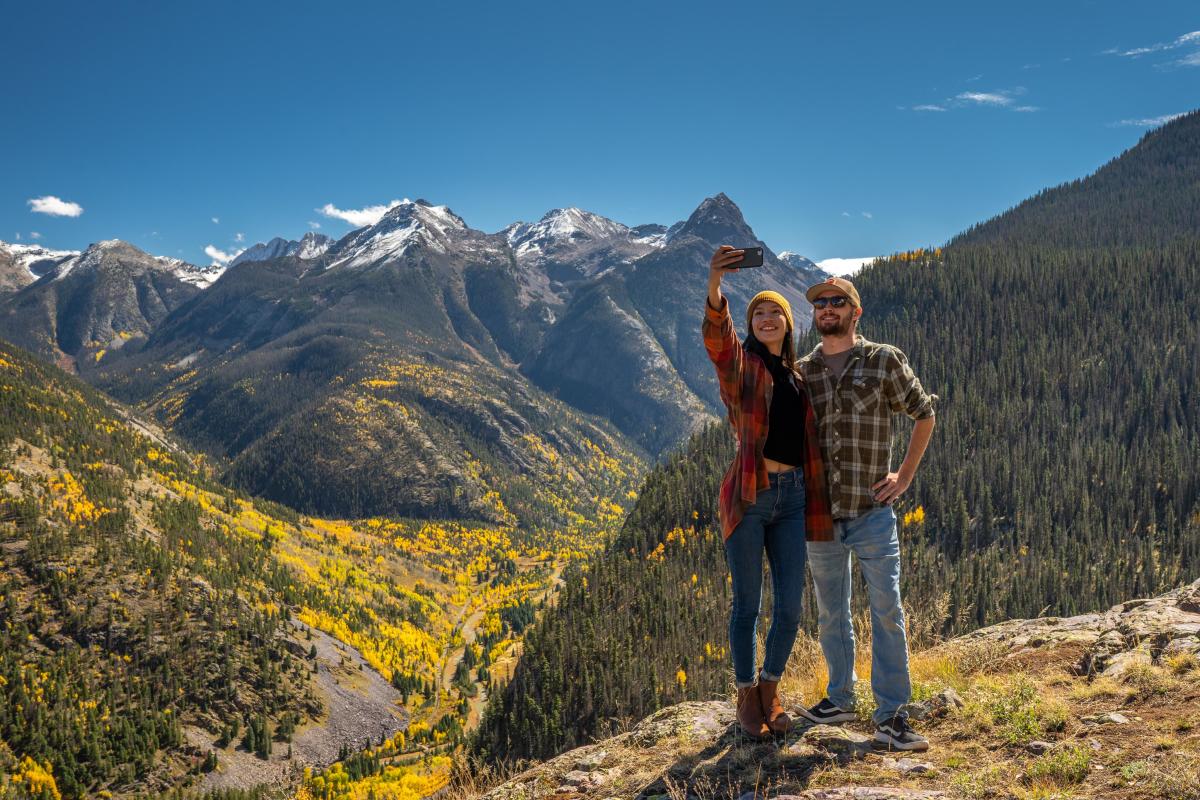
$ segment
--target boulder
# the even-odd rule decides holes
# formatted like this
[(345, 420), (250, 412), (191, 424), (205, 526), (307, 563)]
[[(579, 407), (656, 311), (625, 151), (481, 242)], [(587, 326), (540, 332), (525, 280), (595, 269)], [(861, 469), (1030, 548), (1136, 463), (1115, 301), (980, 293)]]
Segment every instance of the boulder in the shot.
[(953, 710), (961, 709), (964, 705), (964, 701), (954, 689), (948, 688), (926, 700), (906, 705), (904, 709), (912, 719), (921, 720), (941, 717)]

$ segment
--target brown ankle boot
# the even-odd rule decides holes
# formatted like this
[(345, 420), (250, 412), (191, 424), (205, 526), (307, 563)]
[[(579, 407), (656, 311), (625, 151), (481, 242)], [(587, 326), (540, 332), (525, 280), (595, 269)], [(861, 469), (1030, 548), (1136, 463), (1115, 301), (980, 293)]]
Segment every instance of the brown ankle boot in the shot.
[(751, 686), (737, 689), (737, 720), (745, 734), (756, 741), (769, 737), (771, 733), (766, 722), (759, 696), (758, 686)]
[(758, 690), (760, 701), (770, 732), (775, 735), (785, 735), (791, 730), (793, 723), (790, 717), (784, 710), (778, 694), (779, 681), (768, 681), (760, 677), (758, 683)]

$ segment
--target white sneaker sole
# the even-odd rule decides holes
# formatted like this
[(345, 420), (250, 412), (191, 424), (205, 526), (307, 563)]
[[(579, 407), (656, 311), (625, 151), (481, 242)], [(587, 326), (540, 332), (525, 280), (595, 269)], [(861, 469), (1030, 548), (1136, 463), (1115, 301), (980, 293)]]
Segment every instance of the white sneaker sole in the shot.
[(810, 715), (805, 709), (798, 712), (801, 717), (815, 724), (831, 724), (854, 721), (858, 719), (857, 713), (850, 711), (844, 711), (828, 717), (820, 718)]
[(874, 736), (874, 741), (879, 744), (886, 745), (889, 749), (916, 752), (920, 752), (927, 751), (929, 747), (928, 741), (901, 742), (886, 734), (878, 731)]

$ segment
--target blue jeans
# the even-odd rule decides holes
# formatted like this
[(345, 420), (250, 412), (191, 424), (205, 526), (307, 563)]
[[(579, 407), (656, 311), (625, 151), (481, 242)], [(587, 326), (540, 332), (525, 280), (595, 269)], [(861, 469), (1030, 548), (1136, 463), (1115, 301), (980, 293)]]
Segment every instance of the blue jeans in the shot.
[(779, 681), (792, 649), (800, 622), (806, 556), (805, 489), (802, 469), (770, 476), (770, 488), (757, 493), (756, 502), (746, 509), (745, 515), (725, 542), (726, 555), (732, 579), (733, 600), (729, 624), (729, 638), (736, 682), (740, 689), (755, 683), (756, 635), (762, 591), (762, 557), (765, 550), (770, 568), (773, 596), (771, 623), (766, 640), (762, 677), (767, 680)]
[(888, 506), (874, 509), (854, 519), (835, 521), (835, 541), (809, 543), (809, 557), (818, 607), (819, 639), (829, 670), (828, 697), (841, 708), (854, 708), (855, 661), (855, 642), (851, 616), (851, 553), (858, 558), (868, 588), (872, 623), (872, 659), (871, 684), (877, 708), (873, 718), (877, 724), (898, 714), (911, 697), (904, 609), (901, 603), (899, 545), (895, 512)]

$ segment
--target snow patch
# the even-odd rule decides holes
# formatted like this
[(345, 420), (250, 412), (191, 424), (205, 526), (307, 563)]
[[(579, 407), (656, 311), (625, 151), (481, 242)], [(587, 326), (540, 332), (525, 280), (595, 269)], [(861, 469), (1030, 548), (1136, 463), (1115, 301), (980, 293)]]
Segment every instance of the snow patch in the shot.
[(11, 244), (0, 242), (0, 250), (8, 251), (14, 262), (27, 271), (35, 281), (41, 276), (33, 271), (33, 266), (41, 262), (50, 261), (62, 261), (79, 256), (81, 251), (63, 250), (55, 250), (37, 245)]

